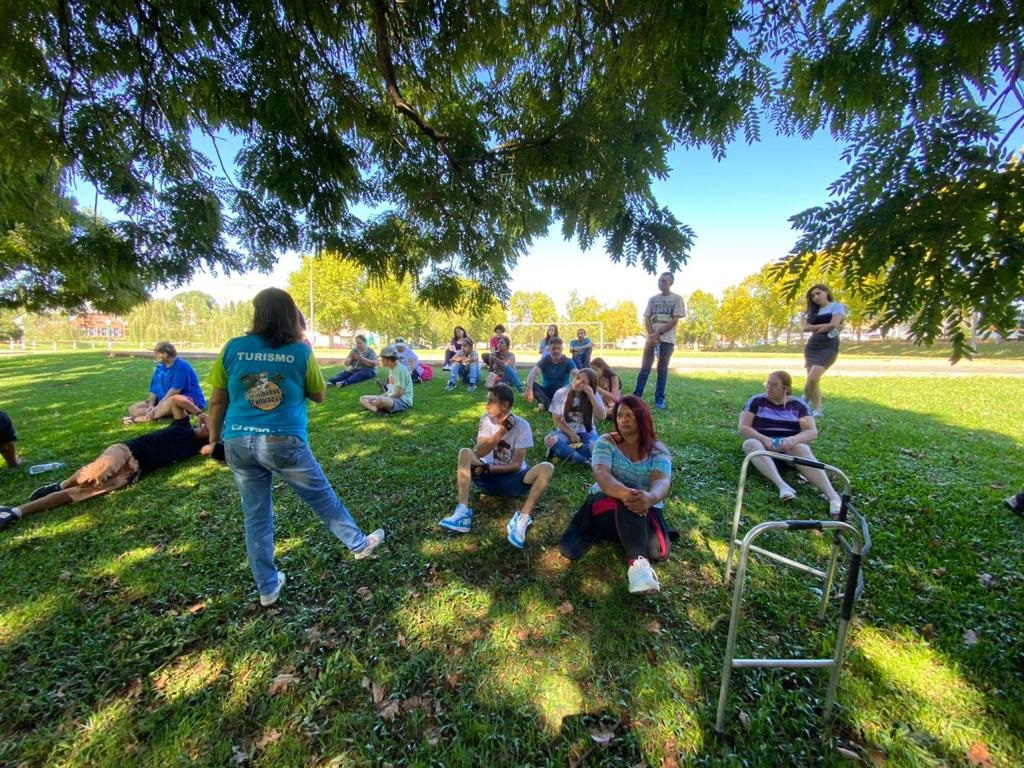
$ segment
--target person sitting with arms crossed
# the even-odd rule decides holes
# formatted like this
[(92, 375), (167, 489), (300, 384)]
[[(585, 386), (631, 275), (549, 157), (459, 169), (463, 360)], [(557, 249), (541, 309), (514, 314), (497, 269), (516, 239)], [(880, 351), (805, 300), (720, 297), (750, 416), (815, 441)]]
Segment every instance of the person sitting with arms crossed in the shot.
[[(207, 416), (185, 395), (173, 395), (168, 402), (173, 418), (170, 426), (109, 446), (92, 462), (80, 468), (70, 477), (62, 482), (42, 486), (31, 494), (28, 502), (14, 507), (0, 506), (0, 530), (13, 525), (24, 516), (78, 502), (116, 490), (135, 482), (142, 476), (155, 470), (197, 456), (209, 438)], [(199, 426), (193, 430), (189, 415), (196, 415)]]
[(544, 462), (530, 468), (525, 459), (527, 450), (533, 446), (532, 429), (525, 419), (515, 417), (511, 412), (515, 397), (512, 388), (505, 384), (498, 384), (489, 391), (485, 412), (479, 422), (476, 445), (472, 449), (461, 448), (458, 457), (457, 480), (458, 503), (453, 513), (439, 522), (440, 526), (457, 533), (469, 533), (472, 525), (473, 511), (468, 507), (470, 480), (484, 494), (496, 496), (527, 496), (521, 508), (513, 514), (506, 527), (508, 542), (520, 550), (524, 547), (527, 529), (532, 523), (532, 513), (539, 499), (546, 489), (554, 470), (552, 463)]
[(327, 386), (331, 386), (341, 388), (373, 378), (375, 374), (375, 369), (378, 363), (376, 352), (367, 345), (365, 336), (360, 334), (355, 337), (355, 347), (349, 354), (345, 362), (346, 368), (326, 381)]

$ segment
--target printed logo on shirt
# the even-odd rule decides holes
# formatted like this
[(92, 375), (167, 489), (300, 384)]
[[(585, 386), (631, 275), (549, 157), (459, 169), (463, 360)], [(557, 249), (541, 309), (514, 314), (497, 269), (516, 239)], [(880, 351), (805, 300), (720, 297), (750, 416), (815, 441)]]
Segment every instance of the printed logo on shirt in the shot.
[(242, 376), (242, 383), (245, 388), (245, 397), (249, 404), (260, 410), (269, 411), (278, 407), (283, 400), (284, 392), (277, 384), (285, 378), (279, 373), (269, 377), (266, 371), (258, 373), (248, 373)]
[(497, 464), (507, 464), (511, 463), (513, 455), (512, 447), (505, 440), (500, 440), (493, 450), (494, 457)]
[(584, 422), (584, 418), (580, 395), (576, 395), (572, 406), (571, 407), (566, 420), (571, 429), (580, 434), (587, 432)]

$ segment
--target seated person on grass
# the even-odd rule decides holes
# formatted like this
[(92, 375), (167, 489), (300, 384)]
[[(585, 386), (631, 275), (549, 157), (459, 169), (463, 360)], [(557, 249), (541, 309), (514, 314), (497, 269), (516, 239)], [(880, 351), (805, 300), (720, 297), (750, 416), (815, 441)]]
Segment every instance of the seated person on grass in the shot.
[(550, 410), (556, 429), (545, 437), (549, 460), (553, 456), (589, 466), (592, 447), (598, 436), (594, 427), (596, 422), (606, 418), (605, 405), (596, 392), (598, 375), (590, 367), (578, 371), (569, 385), (558, 390), (552, 400)]
[(421, 383), (422, 366), (415, 352), (408, 345), (403, 337), (397, 337), (394, 342), (393, 346), (397, 352), (397, 358), (399, 363), (407, 368), (411, 376), (414, 383)]
[(199, 384), (198, 378), (192, 366), (185, 360), (177, 356), (176, 348), (169, 342), (161, 342), (153, 349), (156, 364), (147, 399), (129, 406), (129, 415), (123, 419), (125, 424), (138, 423), (171, 417), (172, 413), (170, 401), (175, 395), (183, 395), (202, 411), (206, 406), (206, 401)]
[(587, 338), (585, 329), (579, 329), (577, 332), (577, 338), (570, 341), (570, 353), (573, 360), (579, 369), (585, 368), (589, 366), (593, 350), (593, 344), (591, 340)]
[(560, 542), (560, 550), (563, 556), (571, 560), (579, 559), (598, 541), (618, 542), (625, 556), (629, 592), (635, 594), (658, 592), (661, 585), (650, 563), (666, 560), (670, 552), (670, 540), (675, 533), (669, 531), (661, 509), (670, 490), (672, 473), (670, 450), (658, 440), (648, 408), (640, 398), (629, 395), (614, 406), (612, 418), (617, 431), (601, 436), (594, 445), (591, 463), (595, 481), (582, 507), (576, 512)]
[[(744, 438), (743, 449), (746, 454), (763, 450), (795, 456), (816, 461), (809, 444), (817, 438), (816, 423), (804, 401), (791, 395), (792, 378), (786, 371), (775, 371), (769, 375), (764, 385), (765, 394), (751, 397), (739, 416), (739, 432)], [(752, 458), (751, 463), (776, 486), (782, 501), (789, 501), (795, 498), (797, 492), (781, 477), (780, 468), (786, 469), (795, 465), (766, 456)], [(831, 484), (826, 473), (820, 469), (796, 465), (797, 471), (829, 499), (829, 513), (837, 517), (841, 508), (841, 498)]]
[(7, 467), (12, 468), (19, 466), (21, 462), (17, 455), (15, 443), (17, 440), (17, 435), (12, 421), (6, 412), (0, 410), (0, 454), (3, 458)]
[(511, 340), (506, 334), (504, 325), (498, 323), (494, 328), (494, 332), (489, 340), (488, 347), (488, 351), (483, 353), (482, 358), (484, 365), (490, 365), (490, 360), (493, 353), (497, 351), (500, 339), (505, 339), (508, 343), (509, 349), (511, 346)]
[[(548, 342), (546, 351), (530, 371), (527, 379), (525, 396), (528, 402), (538, 401), (537, 411), (543, 411), (547, 409), (557, 390), (569, 384), (572, 372), (576, 370), (575, 362), (563, 355), (563, 341), (556, 336), (551, 338)], [(542, 376), (543, 383), (535, 382), (538, 375)]]
[(503, 337), (498, 340), (498, 348), (490, 354), (486, 364), (490, 372), (487, 379), (488, 388), (500, 383), (505, 383), (515, 388), (519, 393), (523, 393), (524, 389), (515, 367), (516, 357), (509, 349), (509, 341), (507, 337)]
[(378, 361), (376, 352), (367, 345), (365, 336), (358, 334), (355, 338), (356, 346), (349, 354), (345, 362), (346, 368), (326, 381), (327, 386), (331, 386), (341, 388), (373, 378)]
[(389, 370), (388, 382), (382, 395), (363, 395), (359, 401), (362, 406), (371, 412), (386, 412), (397, 413), (412, 407), (413, 403), (413, 384), (411, 375), (408, 369), (398, 361), (398, 352), (395, 346), (387, 345), (380, 354), (381, 364)]
[[(174, 421), (169, 426), (107, 447), (98, 458), (77, 470), (72, 476), (62, 482), (44, 485), (32, 493), (29, 501), (15, 507), (0, 507), (0, 529), (10, 526), (26, 515), (74, 503), (110, 492), (135, 482), (142, 476), (162, 467), (197, 456), (209, 438), (206, 415), (189, 399), (183, 395), (175, 395), (169, 401)], [(190, 420), (190, 414), (198, 417), (199, 426), (193, 430)]]
[(480, 419), (476, 444), (473, 449), (461, 448), (458, 457), (457, 480), (458, 503), (453, 513), (439, 522), (440, 526), (457, 533), (468, 533), (472, 527), (473, 511), (468, 507), (470, 480), (484, 494), (496, 496), (527, 496), (521, 508), (513, 514), (506, 527), (508, 542), (521, 550), (524, 546), (527, 529), (532, 523), (531, 515), (537, 502), (547, 487), (554, 469), (552, 464), (544, 462), (529, 469), (525, 459), (526, 453), (533, 444), (532, 431), (528, 421), (511, 415), (515, 393), (507, 384), (498, 384), (489, 391), (485, 412)]
[(453, 331), (453, 335), (445, 350), (444, 364), (442, 370), (449, 371), (451, 367), (451, 358), (460, 353), (462, 341), (469, 338), (464, 328), (460, 325), (456, 325)]
[(473, 347), (473, 343), (468, 339), (462, 339), (459, 352), (452, 357), (450, 363), (450, 375), (448, 383), (445, 389), (450, 392), (455, 389), (460, 378), (466, 381), (468, 391), (475, 391), (479, 375), (479, 355)]
[(598, 382), (597, 391), (608, 410), (609, 419), (611, 409), (621, 398), (621, 379), (610, 367), (603, 358), (598, 357), (592, 360), (591, 366), (598, 376)]

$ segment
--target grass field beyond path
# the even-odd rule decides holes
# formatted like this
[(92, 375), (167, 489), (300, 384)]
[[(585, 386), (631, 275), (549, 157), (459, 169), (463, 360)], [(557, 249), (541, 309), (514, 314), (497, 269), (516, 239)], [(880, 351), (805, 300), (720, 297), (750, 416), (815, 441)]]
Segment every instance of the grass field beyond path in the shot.
[[(290, 579), (277, 607), (260, 610), (245, 559), (238, 493), (227, 469), (201, 459), (158, 472), (106, 498), (42, 514), (0, 534), (0, 765), (535, 766), (809, 765), (1018, 766), (1024, 763), (1024, 519), (1006, 512), (999, 500), (1024, 485), (1019, 413), (1024, 380), (982, 376), (965, 378), (835, 377), (824, 381), (826, 415), (814, 451), (851, 474), (856, 502), (870, 522), (874, 542), (839, 689), (836, 723), (822, 732), (819, 715), (826, 673), (782, 670), (734, 672), (727, 735), (718, 738), (712, 730), (730, 598), (720, 580), (741, 454), (735, 421), (746, 398), (760, 390), (765, 373), (741, 377), (690, 373), (669, 382), (669, 412), (655, 412), (656, 428), (674, 455), (674, 480), (666, 517), (682, 534), (669, 562), (658, 567), (662, 593), (639, 599), (626, 593), (625, 570), (614, 548), (598, 547), (575, 565), (558, 555), (557, 539), (584, 496), (590, 473), (559, 466), (521, 553), (504, 541), (512, 500), (474, 498), (474, 533), (453, 537), (435, 525), (453, 506), (456, 449), (472, 444), (485, 393), (445, 392), (443, 379), (417, 387), (415, 409), (391, 418), (357, 411), (356, 398), (374, 387), (329, 392), (326, 404), (309, 408), (312, 449), (361, 526), (388, 530), (380, 558), (357, 563), (288, 489), (275, 491), (278, 561)], [(149, 428), (119, 424), (125, 406), (144, 395), (153, 362), (81, 353), (5, 358), (0, 406), (14, 417), (25, 462), (66, 461), (70, 471), (108, 445)], [(745, 656), (829, 655), (834, 635), (835, 609), (823, 627), (814, 620), (816, 582), (759, 562), (752, 567), (738, 652)], [(820, 517), (826, 504), (800, 483), (797, 502), (782, 508), (773, 489), (759, 477), (749, 482), (745, 518)], [(15, 503), (53, 476), (0, 470), (0, 503)], [(788, 534), (770, 546), (808, 558), (826, 553), (825, 538)], [(520, 406), (540, 446), (551, 419)], [(203, 380), (211, 363), (195, 365)]]

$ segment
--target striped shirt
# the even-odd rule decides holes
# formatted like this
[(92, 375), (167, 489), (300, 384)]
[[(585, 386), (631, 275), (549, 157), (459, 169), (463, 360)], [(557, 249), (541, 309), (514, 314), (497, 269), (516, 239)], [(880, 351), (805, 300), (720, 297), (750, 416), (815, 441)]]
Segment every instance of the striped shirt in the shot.
[[(613, 477), (629, 488), (647, 491), (650, 490), (652, 472), (658, 472), (670, 478), (672, 473), (671, 456), (668, 449), (657, 443), (650, 455), (635, 462), (631, 461), (619, 448), (609, 434), (604, 434), (593, 445), (591, 459), (592, 467), (603, 466), (608, 467)], [(595, 482), (591, 488), (589, 493), (600, 493), (600, 485)], [(660, 508), (663, 502), (653, 505)]]
[(801, 431), (799, 423), (800, 419), (810, 415), (806, 404), (801, 399), (787, 396), (785, 403), (781, 404), (772, 403), (766, 395), (754, 395), (747, 403), (744, 410), (754, 414), (752, 426), (756, 430), (767, 437), (773, 438), (777, 437), (782, 438), (794, 436)]

